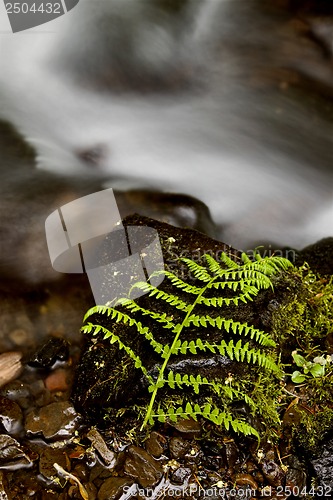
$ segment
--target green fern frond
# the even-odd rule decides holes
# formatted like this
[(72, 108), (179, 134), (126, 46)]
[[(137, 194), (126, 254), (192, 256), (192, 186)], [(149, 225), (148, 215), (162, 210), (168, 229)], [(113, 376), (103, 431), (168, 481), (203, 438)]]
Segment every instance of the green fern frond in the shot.
[(201, 266), (195, 262), (190, 259), (186, 258), (181, 258), (180, 260), (186, 264), (193, 274), (195, 278), (199, 279), (201, 281), (205, 282), (209, 282), (212, 278), (211, 274), (208, 273), (206, 268), (203, 266)]
[(202, 292), (202, 288), (188, 284), (174, 274), (168, 271), (165, 271), (165, 275), (171, 282), (175, 287), (180, 289), (187, 293), (189, 293), (194, 295), (198, 295)]
[(153, 383), (152, 377), (148, 374), (148, 370), (144, 366), (139, 356), (137, 356), (131, 348), (123, 343), (119, 337), (111, 332), (106, 328), (100, 325), (93, 325), (92, 323), (88, 323), (80, 329), (84, 333), (88, 333), (93, 335), (97, 335), (100, 333), (104, 333), (103, 339), (110, 339), (111, 344), (117, 343), (120, 350), (123, 349), (127, 354), (134, 362), (135, 368), (140, 369), (150, 382)]
[[(92, 335), (101, 335), (124, 351), (133, 360), (135, 367), (141, 370), (148, 382), (148, 391), (151, 395), (142, 427), (157, 420), (161, 421), (192, 417), (196, 419), (201, 416), (228, 430), (259, 437), (257, 431), (244, 421), (236, 418), (226, 410), (225, 405), (232, 400), (243, 400), (254, 412), (256, 405), (249, 395), (221, 381), (193, 374), (183, 374), (169, 370), (169, 363), (172, 356), (185, 355), (195, 356), (200, 352), (216, 354), (227, 357), (233, 361), (245, 363), (279, 376), (280, 370), (269, 350), (277, 346), (270, 335), (250, 325), (219, 314), (221, 309), (250, 302), (263, 290), (273, 286), (272, 278), (293, 266), (290, 262), (280, 257), (262, 257), (256, 253), (253, 261), (245, 254), (241, 255), (240, 263), (235, 262), (223, 251), (220, 256), (220, 263), (208, 254), (204, 256), (207, 265), (203, 266), (189, 259), (181, 259), (197, 282), (193, 285), (186, 282), (170, 271), (163, 272), (177, 293), (170, 293), (145, 282), (139, 282), (133, 286), (148, 294), (154, 303), (168, 303), (168, 310), (176, 310), (173, 315), (151, 310), (130, 299), (120, 299), (116, 307), (97, 306), (89, 310), (84, 318), (83, 332)], [(133, 328), (148, 341), (154, 351), (159, 355), (161, 362), (157, 377), (152, 377), (134, 350), (117, 335), (101, 325), (86, 322), (94, 315), (104, 315), (116, 323), (121, 323)], [(176, 408), (171, 404), (164, 410), (159, 403), (154, 413), (155, 401), (159, 390), (162, 388), (181, 391), (185, 388), (197, 395), (202, 390), (211, 394), (222, 402), (223, 410), (208, 402), (203, 406), (187, 402), (185, 409), (181, 406)], [(218, 329), (222, 334), (213, 341), (201, 338), (199, 333), (193, 340), (194, 329)], [(161, 338), (161, 327), (169, 330), (168, 339), (165, 343), (157, 341), (153, 333), (156, 329)], [(138, 321), (138, 317), (148, 317), (150, 328)], [(204, 308), (217, 309), (217, 315), (202, 312)], [(191, 330), (192, 340), (186, 338), (186, 328)], [(134, 317), (120, 310), (119, 306), (123, 309), (128, 310)], [(214, 288), (216, 296), (209, 296)], [(227, 339), (223, 338), (224, 331), (228, 335)], [(237, 337), (234, 342), (230, 335)], [(196, 307), (200, 306), (200, 314)], [(199, 281), (202, 286), (196, 286)]]
[(246, 436), (252, 435), (258, 439), (260, 438), (258, 432), (251, 426), (242, 420), (234, 418), (230, 413), (222, 412), (217, 407), (213, 407), (209, 402), (202, 407), (197, 404), (193, 405), (187, 403), (184, 409), (182, 406), (175, 408), (171, 406), (166, 412), (159, 406), (156, 414), (151, 414), (149, 418), (149, 422), (152, 426), (155, 420), (165, 423), (168, 420), (175, 422), (180, 418), (187, 419), (192, 418), (196, 421), (199, 416), (201, 416), (219, 426), (223, 426), (227, 431), (231, 429), (238, 433), (242, 433)]

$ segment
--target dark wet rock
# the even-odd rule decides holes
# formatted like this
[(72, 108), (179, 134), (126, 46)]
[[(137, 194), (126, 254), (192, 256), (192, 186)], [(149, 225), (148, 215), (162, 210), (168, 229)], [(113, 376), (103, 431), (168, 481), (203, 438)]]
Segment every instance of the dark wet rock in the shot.
[[(31, 406), (31, 385), (30, 387), (26, 384), (19, 381), (20, 380), (16, 380), (9, 383), (1, 390), (1, 394), (9, 399), (18, 403), (21, 408), (25, 409)], [(44, 384), (43, 385), (44, 388)]]
[[(147, 379), (140, 371), (136, 370), (125, 351), (119, 349), (116, 343), (111, 344), (100, 335), (93, 337), (89, 335), (76, 372), (72, 396), (75, 407), (95, 425), (106, 426), (108, 422), (116, 422), (117, 409), (141, 402), (146, 405), (147, 394)], [(178, 257), (188, 257), (200, 264), (205, 264), (204, 254), (209, 253), (218, 259), (221, 252), (227, 252), (232, 258), (237, 258), (240, 253), (225, 244), (212, 239), (194, 230), (180, 229), (145, 217), (133, 216), (125, 219), (124, 224), (130, 226), (150, 226), (158, 231), (166, 267), (180, 276), (183, 280), (192, 282), (193, 278), (189, 269)], [(179, 354), (171, 359), (166, 369), (165, 374), (170, 370), (177, 373), (195, 376), (199, 375), (224, 382), (230, 374), (241, 379), (244, 375), (244, 370), (250, 370), (249, 364), (233, 361), (227, 356), (200, 351), (194, 357), (191, 353)], [(252, 302), (236, 306), (229, 306), (224, 309), (224, 316), (240, 322), (250, 324), (259, 329), (267, 330), (263, 323), (262, 315), (265, 315), (265, 325), (272, 323), (272, 316), (267, 318), (268, 305), (275, 297), (279, 308), (287, 299), (291, 285), (287, 288), (281, 284), (281, 289), (277, 286), (272, 290), (265, 291)], [(95, 323), (112, 330), (139, 356), (151, 377), (156, 379), (161, 363), (161, 356), (154, 351), (144, 337), (139, 335), (135, 327), (109, 320), (105, 316), (97, 315), (90, 319)], [(173, 315), (175, 321), (180, 321), (183, 316), (175, 317), (175, 308), (166, 305), (165, 301), (157, 301), (145, 295), (136, 300), (144, 308)], [(156, 324), (148, 317), (144, 317), (144, 324), (153, 330), (155, 340), (165, 344), (165, 330), (156, 328)], [(221, 339), (221, 330), (206, 323), (204, 331), (206, 340), (217, 342)], [(235, 415), (243, 417), (252, 425), (256, 424), (247, 408), (243, 406), (234, 410)], [(175, 293), (175, 288), (167, 278), (158, 287), (170, 294)], [(200, 433), (200, 425), (190, 420), (182, 424), (191, 427), (190, 432), (197, 435)], [(186, 332), (188, 341), (195, 340), (198, 335), (198, 330), (189, 328)], [(207, 314), (207, 308), (201, 306), (196, 309), (197, 314)], [(181, 292), (177, 289), (177, 296), (188, 301), (188, 294)], [(231, 333), (223, 332), (223, 340), (232, 339)], [(293, 282), (294, 293), (300, 284)], [(138, 312), (138, 321), (143, 321)]]
[(163, 472), (162, 464), (149, 455), (145, 450), (139, 447), (131, 445), (126, 451), (127, 455), (124, 468), (124, 472), (144, 488), (154, 486), (162, 478)]
[[(126, 354), (115, 345), (107, 341), (99, 340), (96, 344), (96, 339), (88, 339), (77, 370), (73, 388), (72, 398), (77, 409), (86, 416), (94, 423), (105, 426), (105, 408), (116, 407), (121, 407), (136, 399), (140, 393), (146, 395), (146, 378), (140, 375), (129, 365)], [(202, 258), (205, 252), (217, 253), (223, 251), (228, 251), (232, 253), (233, 249), (196, 231), (188, 229), (179, 229), (173, 226), (140, 216), (134, 216), (124, 219), (124, 225), (147, 226), (154, 228), (158, 231), (166, 266), (172, 271), (177, 267), (180, 273), (184, 271), (178, 257)], [(200, 373), (206, 375), (205, 370), (211, 376), (216, 375), (217, 377), (226, 376), (230, 370), (231, 362), (226, 356), (210, 356), (198, 354), (193, 360), (185, 356), (178, 356), (175, 364), (179, 369), (192, 374)], [(131, 337), (136, 343), (137, 354), (141, 356), (145, 365), (153, 375), (156, 371), (161, 359), (143, 341), (140, 346), (131, 331)], [(142, 306), (147, 306), (146, 297), (140, 297)], [(239, 364), (234, 363), (233, 368), (236, 373), (239, 368)], [(165, 284), (165, 279), (161, 286)]]
[(165, 193), (152, 191), (138, 190), (130, 190), (130, 191), (119, 193), (115, 193), (121, 215), (123, 218), (137, 212), (144, 216), (153, 218), (180, 228), (192, 228), (197, 230), (214, 238), (217, 234), (217, 230), (207, 206), (202, 202), (196, 198), (183, 194)]
[(23, 415), (20, 406), (16, 403), (7, 398), (0, 396), (0, 424), (2, 427), (8, 434), (13, 435), (17, 434), (22, 428)]
[(191, 418), (187, 418), (189, 419), (180, 419), (176, 422), (170, 422), (169, 425), (175, 429), (176, 429), (179, 434), (183, 437), (187, 439), (192, 439), (201, 435), (202, 429), (199, 423), (193, 419)]
[(0, 434), (0, 469), (13, 470), (30, 467), (32, 465), (32, 461), (24, 449), (19, 442), (15, 439), (5, 434)]
[(60, 440), (70, 438), (79, 425), (81, 419), (71, 404), (65, 401), (52, 403), (39, 409), (34, 410), (27, 415), (25, 425), (25, 429), (28, 436), (42, 436), (47, 440)]
[(41, 451), (39, 461), (39, 471), (46, 479), (53, 480), (58, 477), (57, 470), (55, 469), (53, 464), (56, 463), (61, 466), (65, 470), (71, 471), (69, 470), (70, 463), (66, 454), (63, 450), (46, 447), (46, 448)]
[(172, 483), (180, 485), (186, 483), (186, 482), (190, 477), (192, 473), (191, 469), (189, 468), (184, 467), (180, 467), (170, 473), (170, 479)]
[(239, 450), (234, 441), (227, 441), (225, 444), (225, 455), (227, 466), (229, 470), (234, 468), (236, 464), (239, 459), (240, 454)]
[(301, 265), (305, 261), (309, 264), (313, 271), (318, 273), (322, 275), (333, 275), (333, 237), (329, 237), (331, 238), (326, 238), (304, 248), (297, 256), (296, 265)]
[(29, 365), (36, 368), (50, 368), (58, 361), (62, 362), (67, 360), (69, 356), (69, 343), (65, 339), (53, 337), (49, 339), (41, 346), (37, 350), (31, 357), (28, 362)]
[(167, 447), (167, 441), (165, 437), (161, 434), (155, 431), (153, 431), (145, 442), (145, 447), (147, 452), (153, 456), (153, 457), (158, 458), (163, 454)]
[(121, 477), (110, 477), (104, 481), (98, 492), (97, 500), (118, 500), (122, 494), (125, 487), (130, 487), (133, 483), (133, 481), (127, 478)]
[(21, 362), (22, 354), (19, 352), (7, 352), (0, 355), (0, 387), (1, 387), (14, 380), (22, 373), (23, 367)]
[(170, 439), (169, 446), (170, 453), (171, 457), (177, 460), (182, 459), (186, 454), (190, 447), (189, 442), (179, 437), (174, 437)]
[(306, 486), (307, 480), (307, 475), (304, 469), (304, 467), (299, 461), (296, 456), (291, 456), (293, 457), (288, 457), (288, 468), (286, 474), (286, 480), (285, 485), (292, 489), (298, 487), (300, 492)]
[(311, 463), (315, 472), (318, 483), (319, 486), (326, 487), (332, 492), (333, 490), (333, 438), (322, 444), (317, 454), (312, 458)]
[(249, 474), (241, 473), (243, 474), (237, 474), (234, 480), (234, 484), (243, 488), (250, 490), (257, 490), (258, 488), (258, 484), (256, 480)]
[(270, 485), (274, 487), (280, 486), (284, 484), (285, 478), (285, 472), (281, 468), (274, 460), (269, 460), (264, 458), (258, 462), (258, 464), (265, 478)]
[(110, 468), (114, 467), (116, 462), (116, 458), (115, 453), (108, 448), (102, 436), (95, 428), (91, 428), (87, 434), (87, 438), (91, 441), (92, 445), (96, 450), (102, 459), (106, 466)]

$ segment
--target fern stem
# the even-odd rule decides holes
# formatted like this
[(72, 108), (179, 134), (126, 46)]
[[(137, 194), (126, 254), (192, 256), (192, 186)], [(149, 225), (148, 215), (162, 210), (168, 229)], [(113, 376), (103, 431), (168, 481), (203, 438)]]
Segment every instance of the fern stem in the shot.
[(211, 285), (217, 278), (219, 276), (214, 276), (202, 289), (189, 309), (175, 336), (172, 344), (159, 371), (158, 378), (154, 387), (144, 420), (144, 421), (141, 427), (141, 431), (146, 426), (151, 416), (158, 389), (164, 385), (164, 372), (167, 365), (169, 361), (171, 354), (174, 352), (177, 342), (182, 331), (193, 311), (195, 307), (204, 293)]

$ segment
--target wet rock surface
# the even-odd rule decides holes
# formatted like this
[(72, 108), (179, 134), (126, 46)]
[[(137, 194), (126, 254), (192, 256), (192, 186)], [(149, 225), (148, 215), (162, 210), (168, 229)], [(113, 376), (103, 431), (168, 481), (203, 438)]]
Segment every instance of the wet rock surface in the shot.
[(79, 425), (80, 417), (76, 412), (72, 405), (67, 402), (60, 401), (62, 402), (55, 402), (27, 414), (25, 425), (26, 433), (30, 436), (41, 436), (47, 440), (57, 440), (69, 438), (71, 437)]
[(13, 401), (0, 395), (0, 425), (8, 434), (13, 435), (18, 434), (22, 428), (23, 418), (23, 414), (21, 409), (19, 405)]
[(324, 443), (323, 442), (320, 452), (310, 461), (316, 473), (319, 485), (323, 488), (323, 492), (329, 494), (333, 491), (333, 439), (331, 439)]
[(312, 269), (320, 274), (325, 275), (333, 275), (333, 238), (326, 238), (306, 247), (300, 252), (298, 253), (296, 263), (297, 265), (301, 265), (304, 261), (308, 263)]
[(22, 373), (23, 367), (21, 362), (22, 354), (19, 352), (7, 352), (0, 355), (0, 387), (10, 382), (16, 378)]
[(57, 338), (50, 338), (50, 339), (37, 349), (37, 350), (31, 357), (28, 362), (29, 365), (36, 368), (50, 368), (58, 361), (66, 361), (69, 356), (69, 343), (65, 339)]
[(162, 464), (153, 458), (142, 448), (135, 446), (129, 446), (126, 451), (126, 456), (124, 468), (125, 474), (131, 477), (143, 488), (155, 486), (162, 478), (163, 472)]
[(20, 444), (17, 440), (5, 434), (0, 434), (0, 466), (2, 469), (11, 470), (30, 467), (32, 464), (31, 460)]

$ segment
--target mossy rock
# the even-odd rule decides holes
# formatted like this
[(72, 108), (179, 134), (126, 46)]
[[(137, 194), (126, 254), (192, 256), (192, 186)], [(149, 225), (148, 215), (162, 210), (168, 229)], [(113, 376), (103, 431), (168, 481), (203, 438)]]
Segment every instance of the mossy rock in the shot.
[[(193, 391), (184, 385), (173, 391), (166, 387), (159, 391), (157, 402), (159, 408), (166, 408), (171, 401), (180, 405), (204, 404), (209, 401), (237, 419), (243, 420), (262, 434), (277, 435), (280, 422), (278, 411), (279, 402), (282, 396), (281, 373), (275, 373), (255, 364), (235, 360), (218, 353), (198, 352), (194, 355), (188, 352), (173, 357), (168, 368), (182, 375), (206, 377), (234, 390), (234, 398), (219, 401), (207, 388), (200, 389), (200, 395), (193, 395)], [(140, 424), (148, 403), (147, 382), (141, 371), (134, 366), (134, 362), (126, 353), (101, 335), (88, 337), (76, 374), (73, 397), (76, 407), (92, 422), (101, 426), (119, 425), (120, 420), (124, 421), (124, 415)], [(227, 319), (249, 325), (256, 330), (266, 332), (278, 342), (283, 330), (288, 330), (292, 317), (290, 310), (286, 316), (278, 314), (298, 297), (302, 304), (305, 300), (304, 286), (299, 276), (293, 272), (280, 274), (274, 281), (274, 287), (261, 291), (254, 299), (223, 307), (222, 314)], [(240, 260), (240, 252), (195, 230), (181, 229), (140, 216), (134, 216), (124, 219), (124, 225), (140, 225), (153, 227), (158, 231), (166, 267), (186, 282), (197, 283), (188, 268), (178, 257), (190, 258), (200, 265), (205, 265), (205, 253), (218, 258), (223, 252), (236, 262)], [(92, 321), (111, 331), (135, 352), (147, 369), (150, 376), (154, 377), (161, 367), (161, 357), (155, 353), (147, 340), (128, 324), (112, 321), (105, 316), (95, 314)], [(136, 301), (140, 307), (167, 314), (175, 319), (182, 313), (164, 301), (157, 301), (145, 294)], [(200, 332), (200, 336), (212, 343), (220, 342), (222, 337), (227, 342), (234, 338), (234, 334), (207, 324)], [(163, 341), (169, 332), (161, 327), (157, 329), (151, 317), (140, 318), (145, 325), (154, 330), (155, 339), (159, 342)], [(170, 294), (176, 292), (170, 280), (165, 279), (158, 288)], [(263, 351), (279, 364), (278, 351), (266, 346)], [(196, 340), (199, 330), (188, 328), (186, 332), (188, 342)], [(196, 315), (204, 314), (206, 308), (202, 305), (196, 309)], [(177, 289), (178, 296), (186, 301), (186, 294)], [(223, 290), (224, 297), (232, 296), (231, 290)], [(254, 340), (249, 342), (249, 350), (257, 344)], [(245, 396), (250, 395), (253, 403), (249, 404)], [(305, 308), (300, 304), (300, 311)]]

